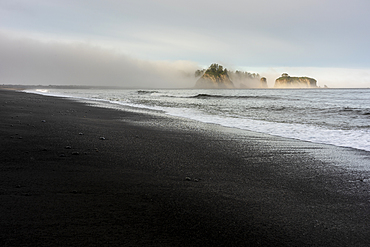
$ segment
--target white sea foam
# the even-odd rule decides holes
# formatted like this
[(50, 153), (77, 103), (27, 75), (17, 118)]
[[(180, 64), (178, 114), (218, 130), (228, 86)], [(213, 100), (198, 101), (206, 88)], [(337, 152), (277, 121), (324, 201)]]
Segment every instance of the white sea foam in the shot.
[(55, 97), (72, 98), (76, 98), (75, 96), (67, 95), (60, 93), (52, 93), (48, 90), (40, 89), (36, 89), (34, 90), (22, 90), (22, 92), (29, 93), (37, 94), (42, 95)]
[(137, 105), (128, 103), (124, 103), (121, 105), (126, 105), (132, 107), (137, 107), (145, 109), (160, 111), (172, 116), (182, 117), (206, 123), (216, 124), (227, 127), (242, 129), (289, 138), (312, 142), (332, 145), (344, 147), (349, 147), (366, 151), (370, 151), (370, 132), (361, 130), (335, 130), (300, 124), (279, 123), (248, 119), (235, 118), (216, 115), (212, 115), (196, 110), (188, 108), (153, 107), (142, 105)]
[(335, 130), (300, 124), (279, 123), (248, 119), (235, 118), (213, 115), (208, 115), (204, 113), (190, 109), (167, 109), (166, 111), (169, 115), (187, 118), (201, 122), (221, 125), (227, 127), (243, 129), (263, 133), (289, 138), (318, 143), (335, 145), (336, 146), (349, 147), (363, 150), (370, 151), (370, 132), (361, 130)]

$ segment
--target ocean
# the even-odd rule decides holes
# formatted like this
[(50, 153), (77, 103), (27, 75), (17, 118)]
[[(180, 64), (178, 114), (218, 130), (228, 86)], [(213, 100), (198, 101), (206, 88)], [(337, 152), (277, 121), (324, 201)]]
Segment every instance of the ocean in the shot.
[(95, 103), (126, 110), (140, 110), (161, 112), (170, 115), (195, 120), (201, 122), (263, 133), (306, 141), (370, 151), (370, 89), (231, 89), (221, 90), (187, 89), (155, 90), (79, 89), (52, 89), (40, 90), (25, 90), (28, 92), (54, 96), (70, 97), (84, 101), (94, 101)]

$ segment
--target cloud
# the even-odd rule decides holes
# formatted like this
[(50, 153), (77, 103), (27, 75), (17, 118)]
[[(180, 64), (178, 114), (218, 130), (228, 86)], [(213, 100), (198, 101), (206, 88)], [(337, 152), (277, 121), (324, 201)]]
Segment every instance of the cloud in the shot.
[(75, 40), (79, 42), (92, 42), (102, 47), (112, 47), (137, 58), (148, 60), (189, 60), (204, 64), (209, 64), (221, 60), (242, 66), (359, 67), (369, 66), (370, 52), (368, 48), (370, 37), (367, 26), (370, 21), (367, 11), (370, 7), (369, 0), (313, 0), (307, 1), (285, 0), (247, 0), (230, 0), (225, 4), (207, 0), (174, 1), (170, 0), (142, 0), (128, 1), (110, 0), (104, 1), (90, 0), (65, 1), (53, 0), (2, 0), (0, 4), (0, 28), (35, 33)]
[(196, 63), (185, 61), (149, 61), (137, 59), (123, 54), (113, 49), (106, 49), (82, 42), (73, 42), (39, 41), (34, 39), (24, 38), (10, 38), (4, 34), (0, 34), (0, 52), (1, 56), (0, 65), (0, 78), (3, 84), (48, 85), (90, 85), (111, 86), (134, 87), (163, 87), (168, 88), (191, 87), (195, 84), (195, 79), (192, 75), (198, 67)]

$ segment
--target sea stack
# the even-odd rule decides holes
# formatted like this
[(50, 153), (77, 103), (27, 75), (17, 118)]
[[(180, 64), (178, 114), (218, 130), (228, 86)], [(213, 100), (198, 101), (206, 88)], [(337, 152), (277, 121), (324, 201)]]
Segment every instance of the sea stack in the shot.
[(276, 79), (275, 82), (274, 88), (317, 88), (317, 82), (315, 79), (307, 77), (292, 77), (287, 74), (288, 73), (283, 73), (282, 76)]
[(223, 66), (216, 64), (212, 64), (197, 81), (195, 87), (196, 88), (215, 89), (222, 88), (220, 89), (230, 88), (234, 88), (234, 83), (230, 80), (227, 69), (224, 69)]
[(268, 88), (267, 81), (268, 80), (264, 77), (263, 76), (260, 80), (260, 88)]

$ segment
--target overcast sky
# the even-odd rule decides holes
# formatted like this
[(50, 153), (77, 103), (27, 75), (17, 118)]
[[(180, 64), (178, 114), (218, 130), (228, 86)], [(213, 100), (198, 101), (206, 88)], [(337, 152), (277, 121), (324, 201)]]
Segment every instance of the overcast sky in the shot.
[(232, 70), (239, 69), (255, 72), (267, 77), (270, 87), (279, 75), (284, 72), (298, 76), (310, 76), (316, 78), (320, 86), (327, 85), (331, 87), (370, 87), (370, 27), (370, 0), (230, 0), (226, 1), (194, 0), (178, 1), (172, 0), (0, 0), (0, 78), (2, 84), (63, 84), (110, 85), (148, 87), (182, 87), (193, 86), (195, 79), (188, 76), (196, 69), (206, 67), (213, 63), (219, 63)]

